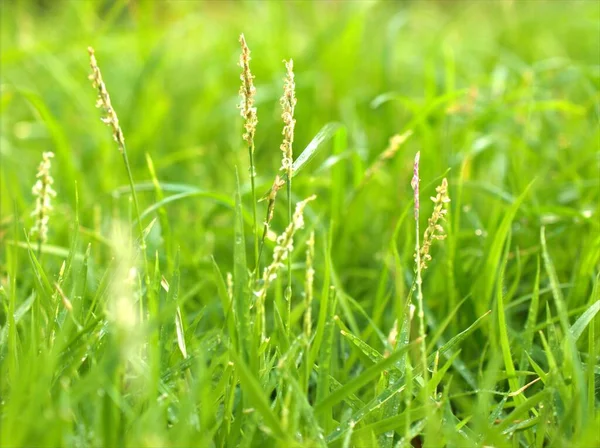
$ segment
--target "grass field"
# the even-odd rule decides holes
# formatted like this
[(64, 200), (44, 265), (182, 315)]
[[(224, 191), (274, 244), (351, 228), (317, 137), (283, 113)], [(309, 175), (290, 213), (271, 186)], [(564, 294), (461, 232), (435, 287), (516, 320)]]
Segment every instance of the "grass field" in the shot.
[[(600, 6), (592, 1), (351, 2), (17, 1), (0, 3), (0, 446), (399, 447), (600, 447), (600, 94)], [(242, 32), (250, 52), (248, 79), (248, 60), (239, 44)], [(89, 45), (97, 62), (90, 67)]]

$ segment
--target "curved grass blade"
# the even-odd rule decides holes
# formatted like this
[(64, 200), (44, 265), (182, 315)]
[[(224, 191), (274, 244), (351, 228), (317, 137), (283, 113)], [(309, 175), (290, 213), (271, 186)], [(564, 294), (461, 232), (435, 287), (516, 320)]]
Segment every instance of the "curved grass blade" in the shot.
[[(346, 129), (341, 123), (332, 122), (324, 125), (306, 147), (293, 163), (292, 168), (292, 177), (296, 177), (299, 172), (315, 157), (321, 148), (323, 148), (323, 143), (329, 140), (341, 129)], [(271, 190), (269, 190), (259, 201), (263, 201), (267, 199)], [(287, 182), (287, 175), (282, 175), (282, 181)]]
[(342, 124), (335, 122), (324, 125), (293, 163), (293, 177), (295, 177), (300, 171), (317, 153), (322, 146), (322, 144), (332, 138), (339, 129), (344, 128)]
[(388, 357), (370, 367), (349, 381), (340, 388), (336, 390), (315, 405), (315, 411), (320, 412), (325, 410), (342, 401), (344, 397), (356, 391), (370, 382), (374, 380), (385, 370), (392, 367), (404, 354), (411, 346), (421, 342), (421, 338), (417, 338), (416, 340), (394, 352)]
[[(152, 213), (160, 209), (166, 205), (184, 199), (194, 197), (198, 197), (210, 199), (217, 203), (225, 206), (231, 209), (235, 209), (235, 204), (227, 196), (211, 192), (198, 190), (200, 191), (193, 191), (180, 193), (165, 197), (165, 198), (154, 203), (143, 211), (139, 218), (143, 219)], [(134, 220), (134, 224), (138, 223)]]
[[(284, 372), (284, 378), (290, 386), (296, 398), (296, 402), (300, 405), (300, 409), (308, 425), (309, 429), (313, 436), (313, 439), (305, 442), (311, 446), (315, 446), (326, 448), (327, 446), (323, 437), (322, 430), (316, 417), (315, 416), (315, 410), (308, 401), (305, 393), (300, 385), (287, 368)], [(314, 442), (314, 445), (311, 442)]]
[(257, 372), (257, 361), (255, 346), (255, 341), (251, 341), (250, 308), (250, 299), (249, 278), (246, 257), (246, 251), (244, 231), (244, 221), (242, 215), (242, 208), (239, 178), (236, 170), (235, 216), (234, 229), (234, 270), (233, 274), (234, 282), (234, 308), (236, 312), (238, 335), (238, 339), (243, 346), (242, 355), (244, 360), (249, 362), (253, 367), (255, 372)]
[(540, 231), (540, 238), (542, 249), (542, 255), (547, 275), (548, 275), (555, 305), (564, 339), (562, 345), (562, 350), (564, 354), (564, 358), (561, 367), (561, 371), (564, 377), (572, 376), (572, 385), (568, 388), (572, 390), (573, 412), (569, 414), (569, 421), (573, 424), (576, 431), (580, 429), (586, 419), (586, 383), (582, 365), (580, 361), (575, 339), (573, 334), (570, 330), (567, 307), (560, 286), (554, 265), (548, 251), (544, 226)]
[(546, 389), (539, 392), (531, 397), (527, 399), (522, 403), (517, 406), (497, 427), (498, 430), (503, 431), (509, 427), (513, 423), (522, 416), (528, 413), (534, 409), (534, 407), (548, 397), (551, 393), (549, 389)]
[(233, 342), (234, 347), (238, 347), (234, 319), (232, 311), (233, 311), (233, 303), (227, 291), (227, 287), (223, 279), (221, 271), (214, 257), (211, 257), (213, 266), (213, 274), (216, 284), (219, 297), (227, 325), (229, 336)]
[[(539, 309), (539, 302), (540, 290), (539, 286), (540, 274), (540, 260), (538, 255), (537, 260), (536, 274), (534, 282), (534, 286), (525, 327), (524, 336), (524, 350), (519, 364), (520, 370), (526, 370), (528, 367), (528, 357), (527, 353), (531, 350)], [(506, 310), (509, 307), (505, 307)], [(522, 386), (523, 381), (521, 381)]]
[(580, 317), (570, 328), (570, 332), (573, 336), (573, 338), (576, 342), (579, 339), (585, 329), (600, 310), (600, 300), (598, 300), (587, 309)]
[(383, 361), (385, 359), (384, 356), (375, 349), (358, 337), (351, 333), (349, 329), (345, 325), (338, 316), (334, 316), (334, 320), (340, 329), (340, 334), (347, 339), (354, 345), (366, 356), (375, 363)]
[(40, 303), (48, 317), (51, 316), (52, 304), (53, 288), (47, 276), (34, 252), (26, 235), (26, 243), (28, 247), (28, 252), (32, 268), (34, 272), (37, 283), (38, 296), (41, 301)]
[[(366, 404), (354, 394), (350, 394), (344, 398), (344, 401), (355, 411), (362, 409)], [(344, 386), (336, 378), (329, 374), (329, 381), (332, 392)], [(318, 365), (313, 365), (313, 370), (318, 374), (320, 369)]]
[[(323, 401), (330, 393), (330, 382), (331, 358), (334, 340), (334, 335), (333, 326), (334, 328), (333, 317), (327, 319), (324, 327), (322, 343), (320, 347), (319, 360), (319, 369), (318, 373), (316, 397), (317, 401)], [(328, 299), (329, 308), (327, 311), (328, 316), (334, 316), (337, 303), (337, 295), (334, 287), (330, 287)], [(331, 423), (331, 412), (323, 413), (322, 417), (325, 421), (321, 424), (327, 432)]]
[(550, 285), (561, 327), (565, 335), (569, 334), (569, 325), (567, 308), (565, 302), (560, 286), (554, 265), (548, 252), (545, 233), (545, 227), (542, 227), (540, 231), (540, 237), (542, 249), (542, 255), (547, 274), (550, 281)]
[(183, 321), (182, 317), (179, 297), (180, 281), (180, 270), (179, 266), (180, 254), (178, 250), (175, 256), (174, 265), (174, 270), (171, 279), (171, 286), (168, 291), (168, 300), (176, 303), (175, 316), (175, 325), (177, 341), (178, 346), (182, 354), (184, 359), (188, 357), (184, 331)]
[[(490, 309), (472, 323), (469, 327), (457, 335), (441, 346), (438, 350), (440, 355), (444, 355), (448, 354), (447, 357), (452, 356), (452, 349), (458, 345), (470, 335), (476, 329), (477, 329), (482, 322), (484, 318), (488, 316), (492, 312)], [(435, 353), (433, 353), (429, 356), (428, 360), (429, 366), (433, 363), (435, 359)]]
[[(402, 434), (406, 432), (406, 411), (405, 411), (398, 415), (384, 419), (378, 421), (364, 426), (358, 430), (356, 430), (354, 434), (356, 438), (364, 437), (371, 434), (377, 435), (386, 432), (394, 430)], [(410, 418), (411, 422), (425, 418), (427, 414), (427, 409), (424, 407), (419, 407), (410, 410)], [(326, 439), (330, 443), (338, 439), (342, 434), (337, 435), (332, 434)]]
[(466, 296), (460, 301), (444, 320), (441, 324), (438, 325), (435, 332), (430, 339), (427, 349), (428, 352), (432, 351), (435, 345), (447, 327), (454, 318), (460, 308), (470, 296)]
[[(516, 373), (511, 351), (505, 312), (504, 307), (504, 302), (503, 287), (508, 256), (511, 240), (511, 233), (509, 229), (500, 269), (499, 277), (496, 286), (496, 299), (498, 324), (498, 328), (501, 350), (511, 392), (515, 393), (519, 388), (519, 382)], [(516, 400), (523, 400), (522, 396), (518, 395)]]
[(480, 291), (482, 291), (481, 300), (476, 302), (478, 314), (481, 312), (481, 308), (491, 300), (493, 290), (496, 283), (497, 270), (501, 260), (502, 251), (510, 229), (510, 227), (518, 210), (529, 191), (534, 181), (531, 181), (521, 194), (506, 212), (500, 225), (496, 231), (495, 236), (489, 249), (484, 268), (484, 275), (481, 276), (480, 285)]
[[(164, 244), (167, 262), (167, 271), (171, 271), (173, 269), (172, 254), (172, 235), (171, 228), (167, 214), (166, 209), (162, 207), (158, 209), (159, 217), (164, 240)], [(145, 154), (147, 166), (155, 189), (156, 200), (161, 201), (165, 199), (164, 194), (157, 177), (153, 161), (149, 153), (147, 151)]]

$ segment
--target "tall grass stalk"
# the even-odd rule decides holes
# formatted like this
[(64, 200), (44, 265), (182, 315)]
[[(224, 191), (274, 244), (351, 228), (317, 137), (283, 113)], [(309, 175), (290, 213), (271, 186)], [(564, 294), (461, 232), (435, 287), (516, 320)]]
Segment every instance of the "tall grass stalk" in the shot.
[[(296, 103), (295, 88), (295, 78), (293, 70), (293, 59), (288, 61), (284, 61), (286, 69), (286, 76), (284, 80), (284, 91), (280, 101), (282, 109), (282, 119), (284, 123), (283, 132), (283, 141), (280, 147), (282, 154), (282, 164), (281, 169), (287, 176), (287, 194), (288, 224), (292, 222), (292, 188), (293, 166), (293, 146), (295, 125), (294, 112)], [(288, 257), (287, 264), (287, 284), (285, 296), (288, 305), (287, 316), (287, 332), (289, 338), (291, 331), (292, 272), (291, 257)]]
[(254, 275), (257, 276), (259, 268), (259, 241), (257, 211), (257, 202), (255, 188), (255, 179), (256, 175), (254, 155), (255, 151), (255, 137), (257, 122), (257, 110), (254, 106), (256, 90), (253, 83), (254, 76), (252, 74), (250, 68), (250, 51), (245, 39), (244, 34), (241, 34), (239, 40), (241, 47), (241, 52), (239, 62), (242, 72), (240, 76), (242, 83), (239, 92), (241, 99), (239, 107), (241, 115), (244, 119), (244, 128), (243, 141), (247, 142), (250, 166), (250, 174), (253, 220), (254, 254)]
[(263, 273), (262, 284), (259, 289), (255, 291), (257, 306), (257, 323), (259, 326), (259, 333), (261, 336), (261, 344), (266, 338), (265, 301), (268, 289), (271, 284), (276, 278), (279, 270), (290, 256), (293, 249), (293, 238), (297, 230), (304, 226), (303, 212), (308, 203), (316, 198), (315, 194), (302, 201), (298, 202), (291, 221), (283, 233), (277, 239), (277, 243), (274, 249), (272, 262), (265, 268)]
[(97, 89), (98, 95), (96, 107), (103, 109), (105, 116), (101, 118), (104, 123), (112, 129), (113, 135), (113, 139), (117, 142), (127, 173), (138, 229), (140, 244), (140, 249), (143, 259), (145, 286), (150, 286), (149, 268), (146, 250), (146, 244), (140, 209), (131, 168), (129, 161), (123, 132), (120, 126), (116, 111), (113, 109), (110, 96), (102, 77), (101, 71), (97, 63), (94, 49), (90, 46), (88, 50), (92, 72), (89, 78), (92, 82), (92, 86)]
[(417, 152), (414, 160), (413, 177), (411, 181), (411, 185), (414, 193), (414, 207), (415, 233), (415, 270), (416, 276), (415, 283), (417, 303), (417, 310), (419, 321), (418, 333), (420, 338), (422, 338), (420, 346), (420, 351), (424, 382), (426, 385), (428, 372), (427, 365), (427, 360), (425, 334), (424, 314), (424, 310), (422, 286), (422, 273), (423, 267), (421, 255), (420, 236), (420, 227), (419, 220), (420, 214), (419, 185), (420, 181), (419, 176), (419, 172), (420, 152)]

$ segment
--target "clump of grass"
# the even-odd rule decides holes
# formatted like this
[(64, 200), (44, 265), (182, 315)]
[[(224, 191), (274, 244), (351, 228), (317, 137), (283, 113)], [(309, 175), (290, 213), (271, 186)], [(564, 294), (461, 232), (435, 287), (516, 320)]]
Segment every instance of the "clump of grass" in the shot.
[[(0, 446), (134, 446), (295, 447), (528, 446), (596, 446), (599, 415), (597, 387), (599, 290), (597, 204), (595, 150), (596, 111), (585, 98), (595, 89), (589, 68), (595, 66), (590, 27), (573, 27), (585, 15), (568, 17), (561, 8), (513, 2), (492, 14), (490, 5), (475, 6), (441, 27), (440, 46), (422, 36), (422, 27), (398, 27), (395, 7), (389, 2), (367, 10), (349, 3), (343, 13), (351, 25), (336, 33), (337, 9), (315, 1), (281, 7), (271, 2), (253, 13), (253, 61), (244, 40), (241, 51), (248, 73), (242, 87), (252, 98), (244, 115), (243, 155), (250, 150), (252, 171), (264, 159), (284, 157), (271, 191), (258, 258), (245, 256), (257, 244), (254, 187), (266, 189), (261, 176), (236, 183), (235, 198), (223, 193), (237, 177), (222, 157), (237, 135), (226, 131), (234, 109), (226, 100), (237, 93), (223, 71), (236, 69), (226, 48), (179, 44), (206, 30), (235, 47), (239, 19), (213, 20), (214, 7), (199, 15), (188, 5), (146, 2), (108, 14), (100, 7), (53, 8), (52, 21), (7, 2), (5, 16), (20, 19), (4, 21), (1, 95), (0, 271)], [(98, 38), (123, 52), (135, 48), (139, 53), (113, 68), (129, 112), (117, 117), (106, 86), (96, 86), (105, 126), (90, 127), (71, 103), (81, 89), (69, 57), (44, 55), (46, 30), (53, 29), (52, 41), (68, 48), (84, 45), (73, 36), (89, 36), (100, 18), (107, 22)], [(19, 177), (20, 167), (38, 165), (39, 148), (53, 145), (52, 173), (62, 188), (51, 204), (63, 214), (52, 213), (42, 261), (23, 238), (22, 212), (34, 208), (28, 176)], [(257, 134), (253, 73), (267, 73), (291, 43), (295, 48), (294, 61), (315, 61), (302, 84), (316, 95), (282, 118), (299, 91), (290, 96), (292, 67), (286, 66), (283, 104), (277, 104), (277, 85), (266, 78), (260, 124), (273, 132)], [(145, 149), (149, 171), (131, 164), (135, 177), (115, 168), (95, 148), (110, 133), (121, 153)], [(318, 192), (320, 200), (308, 203), (298, 219), (281, 205), (281, 229), (273, 216), (278, 191), (293, 179), (294, 202)], [(415, 197), (406, 191), (410, 170), (398, 172), (390, 160), (417, 143), (423, 146), (412, 173)], [(414, 130), (419, 142), (393, 136), (385, 150), (368, 166), (367, 149), (399, 128)], [(433, 15), (416, 3), (402, 11), (414, 23), (435, 24), (449, 12), (442, 8)], [(420, 183), (419, 172), (440, 173), (444, 159), (461, 168), (446, 180)], [(467, 35), (478, 32), (489, 25), (485, 47), (503, 57), (485, 58)], [(154, 265), (143, 269), (151, 282), (142, 284), (138, 248), (147, 245)], [(141, 217), (152, 219), (139, 240), (133, 195), (138, 193)], [(390, 36), (415, 42), (400, 56), (389, 50)], [(449, 111), (447, 105), (469, 102), (469, 89), (480, 93), (474, 106)], [(314, 18), (310, 32), (289, 24), (289, 18)], [(115, 200), (105, 186), (130, 183), (117, 188), (132, 200)], [(569, 143), (578, 159), (566, 164), (560, 148)], [(424, 198), (433, 196), (433, 214), (424, 220)], [(499, 39), (506, 19), (511, 24), (511, 39)], [(153, 17), (153, 27), (138, 26), (137, 17)], [(399, 85), (393, 81), (397, 62), (405, 75)], [(168, 35), (148, 53), (145, 44)], [(543, 180), (525, 188), (533, 172)], [(278, 20), (277, 39), (271, 37), (272, 20)], [(447, 247), (441, 254), (434, 250), (442, 238)], [(199, 70), (196, 61), (210, 61), (211, 67)], [(383, 172), (377, 186), (362, 188)], [(247, 244), (246, 231), (253, 231), (255, 240)], [(191, 119), (188, 98), (195, 99)], [(315, 177), (299, 176), (314, 168)], [(366, 35), (370, 45), (356, 45)]]
[(51, 152), (44, 152), (42, 155), (42, 160), (39, 165), (36, 177), (37, 179), (32, 189), (32, 193), (35, 198), (35, 208), (31, 214), (35, 219), (33, 227), (31, 229), (31, 236), (37, 237), (38, 243), (38, 253), (41, 253), (41, 246), (48, 240), (48, 226), (50, 215), (53, 209), (52, 204), (52, 199), (56, 197), (56, 193), (52, 186), (54, 184), (54, 180), (51, 174), (51, 160), (55, 154)]
[(279, 270), (284, 267), (284, 262), (288, 260), (293, 248), (293, 238), (297, 230), (304, 226), (304, 218), (303, 216), (304, 210), (308, 203), (316, 198), (315, 194), (302, 201), (298, 202), (290, 222), (282, 234), (277, 237), (276, 241), (276, 245), (273, 251), (273, 257), (271, 263), (264, 269), (262, 277), (262, 283), (255, 293), (256, 298), (258, 319), (260, 326), (261, 341), (266, 340), (266, 329), (264, 305), (268, 289), (271, 284), (277, 277)]

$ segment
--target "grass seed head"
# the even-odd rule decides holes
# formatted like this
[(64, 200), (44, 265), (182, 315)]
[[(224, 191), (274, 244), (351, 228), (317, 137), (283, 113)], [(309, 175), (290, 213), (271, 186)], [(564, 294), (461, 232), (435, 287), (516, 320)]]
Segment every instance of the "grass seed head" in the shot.
[(125, 143), (123, 133), (116, 113), (112, 106), (110, 96), (103, 80), (101, 72), (96, 60), (94, 50), (92, 47), (88, 47), (88, 51), (90, 58), (90, 65), (92, 72), (88, 78), (92, 81), (92, 85), (98, 92), (98, 96), (96, 104), (97, 107), (103, 109), (105, 116), (100, 119), (112, 129), (114, 140), (118, 143), (120, 152), (123, 152)]
[(295, 126), (294, 112), (297, 100), (295, 94), (295, 78), (293, 70), (293, 60), (288, 61), (284, 61), (286, 68), (286, 76), (284, 82), (284, 93), (280, 100), (282, 111), (282, 118), (284, 125), (282, 133), (283, 137), (283, 141), (280, 147), (282, 153), (282, 163), (281, 170), (285, 172), (290, 180), (292, 176), (293, 164), (293, 146)]
[(401, 147), (408, 139), (414, 133), (410, 130), (402, 134), (394, 134), (389, 140), (387, 148), (380, 154), (376, 160), (366, 171), (361, 184), (364, 185), (382, 168), (386, 161), (392, 159)]
[(256, 294), (259, 300), (263, 300), (269, 285), (277, 278), (277, 273), (280, 268), (284, 266), (284, 262), (293, 250), (293, 237), (297, 230), (304, 226), (304, 222), (303, 213), (305, 208), (308, 203), (316, 198), (315, 194), (306, 199), (297, 203), (293, 216), (291, 221), (283, 233), (276, 238), (276, 245), (273, 252), (273, 259), (270, 265), (266, 267), (263, 273), (263, 284)]
[(228, 295), (230, 300), (233, 300), (233, 294), (234, 289), (233, 276), (231, 272), (228, 272), (226, 278), (227, 289)]
[(447, 180), (445, 177), (442, 181), (441, 185), (436, 188), (436, 196), (430, 198), (434, 203), (434, 208), (431, 216), (428, 220), (428, 225), (424, 233), (422, 246), (420, 250), (421, 254), (421, 268), (426, 269), (429, 261), (431, 261), (430, 248), (434, 240), (443, 240), (446, 236), (445, 231), (442, 225), (448, 212), (447, 205), (450, 201), (448, 193), (448, 185)]
[(277, 194), (280, 189), (285, 185), (285, 181), (278, 175), (277, 175), (272, 186), (267, 198), (268, 199), (268, 203), (267, 218), (264, 224), (266, 228), (268, 228), (274, 216), (274, 210)]
[(240, 79), (242, 82), (239, 92), (241, 99), (239, 106), (240, 112), (245, 121), (244, 126), (245, 131), (243, 138), (251, 148), (252, 153), (254, 150), (254, 140), (256, 128), (258, 122), (257, 117), (257, 110), (254, 106), (256, 90), (253, 83), (254, 76), (252, 74), (250, 68), (250, 52), (243, 34), (241, 34), (239, 40), (241, 47), (241, 51), (239, 64), (242, 69)]
[(419, 174), (420, 151), (415, 154), (413, 173), (413, 177), (411, 181), (411, 186), (414, 192), (414, 212), (415, 220), (418, 221), (419, 217), (419, 211), (420, 207), (419, 200), (419, 181), (420, 183)]
[(36, 199), (36, 204), (31, 216), (35, 217), (35, 222), (31, 230), (32, 235), (37, 235), (40, 244), (47, 242), (49, 217), (50, 213), (53, 209), (51, 202), (52, 198), (56, 197), (56, 193), (52, 187), (54, 181), (51, 172), (51, 160), (55, 154), (51, 152), (44, 152), (42, 155), (42, 160), (38, 168), (38, 171), (36, 176), (37, 180), (32, 189), (32, 193)]

